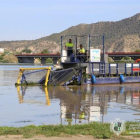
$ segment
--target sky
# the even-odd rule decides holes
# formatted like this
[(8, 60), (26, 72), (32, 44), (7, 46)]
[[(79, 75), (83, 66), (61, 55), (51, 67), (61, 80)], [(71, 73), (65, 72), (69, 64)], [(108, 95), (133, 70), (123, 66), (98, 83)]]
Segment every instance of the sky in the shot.
[(7, 40), (28, 40), (37, 39), (43, 37), (48, 36), (54, 33), (58, 33), (72, 26), (75, 26), (82, 23), (88, 24), (95, 23), (103, 21), (118, 21), (133, 16), (138, 13), (140, 13), (140, 0), (0, 0), (0, 41)]

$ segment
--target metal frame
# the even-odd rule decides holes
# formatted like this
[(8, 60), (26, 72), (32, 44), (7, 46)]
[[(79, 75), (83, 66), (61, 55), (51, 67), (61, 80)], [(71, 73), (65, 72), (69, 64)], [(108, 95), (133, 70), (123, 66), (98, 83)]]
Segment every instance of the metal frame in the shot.
[[(21, 77), (25, 79), (25, 75), (23, 74), (25, 70), (47, 70), (46, 76), (45, 79), (45, 85), (43, 86), (47, 86), (48, 85), (48, 81), (51, 69), (51, 67), (48, 67), (44, 68), (20, 68), (19, 71), (17, 82), (17, 83), (15, 84), (20, 85), (20, 77), (23, 76)], [(34, 73), (33, 71), (32, 73)], [(26, 82), (26, 84), (27, 84), (27, 83)]]
[[(104, 34), (102, 35), (90, 35), (89, 33), (89, 55), (90, 53), (90, 49), (91, 45), (90, 47), (91, 43), (91, 37), (102, 37), (103, 51), (103, 62), (99, 62), (99, 76), (102, 75), (101, 73), (104, 73), (103, 75), (105, 76), (105, 69), (106, 69), (105, 66), (105, 51), (104, 38), (105, 38)], [(93, 63), (98, 63), (96, 62), (92, 62), (88, 61), (90, 62), (88, 63), (92, 63), (92, 74), (94, 74), (93, 68), (93, 66), (94, 68)], [(101, 72), (100, 67), (102, 67), (102, 71)], [(90, 64), (89, 65), (90, 70), (91, 69)], [(104, 65), (104, 66), (103, 67), (103, 65)]]
[[(71, 37), (69, 38), (74, 37), (75, 37), (76, 47), (75, 48), (77, 51), (77, 47), (78, 37), (82, 37), (86, 36), (89, 38), (88, 41), (89, 39), (88, 44), (88, 50), (89, 48), (88, 53), (90, 54), (91, 41), (91, 37), (102, 37), (103, 51), (103, 62), (105, 62), (105, 49), (104, 40), (105, 36), (103, 35), (92, 35), (88, 34), (90, 35), (84, 34), (82, 35), (65, 35), (61, 36), (61, 57), (62, 57), (63, 43), (63, 38), (66, 37)], [(77, 56), (75, 53), (75, 58)], [(71, 63), (75, 63), (75, 62), (69, 62)], [(90, 62), (91, 61), (88, 62), (89, 64)], [(77, 63), (79, 62), (76, 62), (76, 64)], [(82, 62), (85, 63), (86, 63), (86, 62)], [(80, 61), (79, 63), (81, 63)]]
[[(102, 37), (102, 41), (103, 49), (103, 61), (105, 64), (105, 44), (104, 43), (105, 37), (104, 33), (103, 35), (90, 35), (89, 33), (89, 49), (90, 51), (90, 46), (91, 42), (90, 44), (91, 40), (90, 42), (91, 37)], [(90, 52), (89, 51), (89, 53), (90, 53)]]

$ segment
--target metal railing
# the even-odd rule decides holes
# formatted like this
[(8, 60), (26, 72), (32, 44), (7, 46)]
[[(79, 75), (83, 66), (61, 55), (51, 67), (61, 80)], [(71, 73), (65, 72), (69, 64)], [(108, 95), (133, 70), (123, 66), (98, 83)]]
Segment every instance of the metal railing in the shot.
[(62, 56), (61, 57), (61, 63), (65, 63), (67, 62), (74, 63), (72, 62), (76, 63), (75, 62), (81, 63), (79, 62), (84, 63), (82, 62), (86, 63), (84, 62), (89, 62), (89, 54), (82, 54), (78, 55), (80, 54), (74, 54), (74, 53), (70, 56), (64, 56), (66, 55)]

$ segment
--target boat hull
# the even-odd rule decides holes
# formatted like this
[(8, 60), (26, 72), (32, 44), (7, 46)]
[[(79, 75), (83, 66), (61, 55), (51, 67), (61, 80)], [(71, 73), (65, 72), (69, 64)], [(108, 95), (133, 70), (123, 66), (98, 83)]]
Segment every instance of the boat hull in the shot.
[(85, 84), (91, 84), (95, 85), (104, 84), (115, 84), (130, 83), (140, 83), (140, 75), (139, 77), (135, 77), (129, 76), (131, 77), (124, 77), (124, 82), (120, 81), (120, 77), (104, 77), (96, 78), (96, 82), (93, 82), (92, 79), (87, 79), (82, 83)]

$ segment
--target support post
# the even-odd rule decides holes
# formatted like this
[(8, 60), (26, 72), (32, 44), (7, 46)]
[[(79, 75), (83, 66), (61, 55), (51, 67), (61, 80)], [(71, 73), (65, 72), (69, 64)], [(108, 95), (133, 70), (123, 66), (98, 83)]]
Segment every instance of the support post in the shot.
[(53, 60), (53, 64), (57, 64), (58, 58), (54, 57)]
[[(90, 74), (92, 72), (91, 69), (91, 63), (90, 56), (89, 57), (89, 64)], [(89, 49), (88, 54), (90, 55), (90, 33), (89, 36)]]
[(63, 44), (63, 36), (61, 36), (61, 56), (62, 56)]
[(102, 36), (103, 42), (103, 62), (105, 62), (105, 52), (104, 39), (104, 35)]
[(125, 77), (127, 73), (127, 71), (126, 62), (125, 64)]
[(93, 71), (94, 67), (94, 63), (92, 63), (92, 74), (94, 74), (94, 69)]
[(63, 36), (61, 36), (61, 58), (62, 56), (63, 44)]
[(47, 58), (43, 57), (41, 59), (41, 64), (46, 64), (46, 59)]
[(109, 65), (109, 78), (111, 75), (111, 71), (110, 62)]
[(104, 61), (104, 78), (106, 75), (106, 63)]
[(20, 68), (17, 81), (17, 84), (20, 84), (20, 78), (24, 71), (22, 68)]
[(99, 78), (101, 74), (101, 69), (100, 65), (101, 65), (99, 61)]
[(118, 62), (116, 66), (117, 75), (118, 77)]
[(89, 55), (90, 53), (90, 33), (89, 35)]
[(138, 77), (139, 75), (139, 70), (138, 72)]
[(131, 63), (131, 76), (133, 76), (133, 63)]
[(75, 53), (75, 57), (77, 60), (77, 55), (76, 57), (77, 53), (77, 37), (75, 38), (76, 42), (76, 48)]

